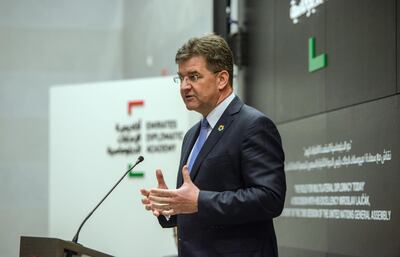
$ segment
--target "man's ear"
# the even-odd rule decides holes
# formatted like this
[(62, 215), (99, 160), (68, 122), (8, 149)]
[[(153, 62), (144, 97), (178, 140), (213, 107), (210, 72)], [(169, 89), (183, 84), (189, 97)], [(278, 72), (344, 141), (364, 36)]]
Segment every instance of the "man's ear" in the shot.
[(229, 83), (229, 73), (225, 70), (223, 70), (219, 72), (217, 76), (219, 77), (217, 77), (218, 83), (218, 88), (219, 90), (223, 90), (226, 87), (230, 85), (228, 85)]

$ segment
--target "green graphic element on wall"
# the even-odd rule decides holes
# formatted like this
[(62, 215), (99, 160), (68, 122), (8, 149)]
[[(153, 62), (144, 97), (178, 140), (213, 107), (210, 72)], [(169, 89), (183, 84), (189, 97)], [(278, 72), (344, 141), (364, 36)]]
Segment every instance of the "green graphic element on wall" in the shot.
[[(144, 172), (142, 171), (135, 171), (133, 170), (129, 172), (128, 176), (131, 177), (144, 177)], [(128, 171), (132, 166), (132, 164), (129, 164), (128, 167)]]
[(327, 65), (327, 56), (325, 53), (318, 55), (320, 56), (315, 56), (315, 38), (311, 37), (309, 38), (308, 47), (308, 53), (309, 59), (308, 57), (309, 63), (309, 72), (313, 72), (320, 69), (325, 68)]

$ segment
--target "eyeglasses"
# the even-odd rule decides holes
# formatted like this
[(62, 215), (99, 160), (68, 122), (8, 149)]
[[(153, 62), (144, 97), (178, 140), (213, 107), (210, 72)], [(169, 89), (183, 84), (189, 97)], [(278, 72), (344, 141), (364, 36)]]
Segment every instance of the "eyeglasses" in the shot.
[(182, 82), (186, 79), (184, 78), (188, 78), (189, 81), (193, 83), (195, 83), (201, 78), (203, 77), (198, 74), (190, 74), (192, 75), (182, 76), (177, 76), (173, 77), (173, 80), (175, 84), (180, 84), (178, 85), (182, 84)]
[[(173, 80), (175, 84), (181, 85), (182, 83), (185, 79), (186, 77), (191, 83), (195, 83), (200, 79), (204, 77), (198, 74), (189, 74), (191, 75), (182, 76), (178, 75), (178, 76), (173, 77)], [(219, 71), (215, 71), (214, 74), (221, 72)]]

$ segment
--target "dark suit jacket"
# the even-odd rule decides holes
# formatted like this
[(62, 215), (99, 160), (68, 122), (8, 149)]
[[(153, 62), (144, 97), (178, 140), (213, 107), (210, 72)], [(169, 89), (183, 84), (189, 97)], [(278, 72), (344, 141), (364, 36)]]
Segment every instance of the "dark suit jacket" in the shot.
[[(284, 170), (284, 154), (282, 149), (280, 136), (273, 122), (260, 112), (253, 108), (243, 104), (236, 96), (221, 117), (207, 139), (194, 164), (190, 175), (193, 182), (200, 190), (197, 213), (172, 216), (168, 221), (163, 216), (158, 219), (162, 227), (178, 226), (178, 252), (181, 257), (218, 257), (222, 256), (237, 257), (243, 256), (272, 257), (278, 256), (276, 238), (272, 219), (280, 214), (283, 208), (286, 189)], [(177, 188), (183, 184), (181, 169), (186, 162), (199, 133), (200, 122), (187, 132), (184, 138), (178, 175)]]

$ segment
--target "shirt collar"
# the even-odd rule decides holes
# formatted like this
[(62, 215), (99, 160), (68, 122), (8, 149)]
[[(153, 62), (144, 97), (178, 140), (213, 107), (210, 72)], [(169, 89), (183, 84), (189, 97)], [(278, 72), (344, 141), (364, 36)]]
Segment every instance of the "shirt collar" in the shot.
[(208, 114), (206, 118), (212, 130), (224, 112), (228, 106), (232, 101), (235, 97), (235, 95), (232, 91), (232, 93), (220, 103)]

